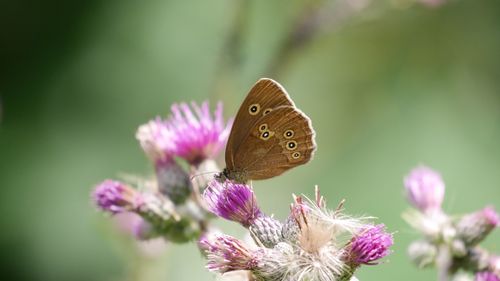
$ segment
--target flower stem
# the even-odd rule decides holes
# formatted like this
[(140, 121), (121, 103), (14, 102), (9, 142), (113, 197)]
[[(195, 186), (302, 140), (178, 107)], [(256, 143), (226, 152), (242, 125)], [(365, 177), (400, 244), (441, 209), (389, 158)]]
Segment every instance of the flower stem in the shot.
[(438, 249), (438, 253), (436, 261), (436, 265), (438, 270), (438, 281), (449, 281), (450, 279), (451, 256), (450, 250), (448, 246), (448, 245), (445, 244), (441, 244)]

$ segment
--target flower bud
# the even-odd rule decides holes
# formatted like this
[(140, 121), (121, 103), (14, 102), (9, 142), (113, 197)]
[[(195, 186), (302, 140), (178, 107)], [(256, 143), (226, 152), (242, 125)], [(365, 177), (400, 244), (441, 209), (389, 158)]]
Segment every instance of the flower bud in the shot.
[(467, 255), (468, 251), (468, 250), (465, 244), (462, 240), (458, 239), (455, 239), (451, 241), (450, 245), (450, 249), (453, 256), (458, 257), (463, 257)]
[(417, 267), (422, 268), (428, 267), (434, 263), (437, 254), (437, 250), (435, 246), (426, 240), (418, 240), (411, 243), (408, 249), (408, 254), (413, 263), (415, 263)]
[(445, 185), (440, 175), (440, 174), (425, 166), (421, 166), (411, 171), (409, 175), (405, 178), (404, 183), (406, 189), (408, 201), (415, 207), (423, 212), (430, 212), (440, 210), (444, 198), (445, 190)]
[(156, 167), (156, 174), (159, 192), (166, 196), (176, 205), (184, 203), (191, 193), (192, 189), (191, 182), (189, 176), (172, 158), (167, 161), (161, 161), (157, 162)]
[(463, 216), (456, 224), (457, 233), (457, 237), (463, 240), (466, 245), (471, 246), (477, 245), (479, 243), (484, 240), (491, 231), (500, 224), (500, 217), (495, 211), (493, 207), (489, 206), (479, 211)]
[(265, 215), (261, 215), (253, 221), (249, 228), (252, 236), (266, 247), (271, 248), (275, 246), (279, 242), (283, 241), (283, 237), (281, 232), (282, 228), (282, 224), (277, 220), (271, 217)]
[(456, 263), (459, 263), (461, 267), (465, 270), (476, 272), (479, 271), (484, 271), (488, 269), (489, 264), (489, 260), (490, 254), (485, 250), (478, 247), (473, 247), (475, 248), (470, 248), (466, 256), (459, 259), (456, 259)]
[(163, 230), (164, 237), (169, 241), (176, 243), (185, 243), (193, 240), (199, 236), (200, 231), (199, 226), (196, 222), (186, 218), (183, 218), (179, 220), (169, 224)]
[(148, 193), (143, 195), (143, 203), (139, 209), (135, 211), (151, 224), (156, 232), (170, 241), (178, 243), (184, 243), (192, 240), (199, 235), (199, 231), (200, 231), (198, 223), (194, 220), (190, 218), (182, 218), (178, 215), (172, 202), (163, 196), (159, 196), (155, 194)]

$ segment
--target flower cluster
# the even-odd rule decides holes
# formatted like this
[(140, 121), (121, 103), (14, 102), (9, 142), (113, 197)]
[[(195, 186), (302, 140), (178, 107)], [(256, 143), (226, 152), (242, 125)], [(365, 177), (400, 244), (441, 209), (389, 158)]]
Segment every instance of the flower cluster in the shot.
[[(427, 167), (421, 166), (413, 170), (404, 180), (408, 202), (415, 208), (405, 212), (403, 216), (409, 224), (422, 234), (423, 238), (410, 244), (408, 251), (411, 259), (419, 268), (434, 266), (438, 268), (441, 277), (448, 277), (466, 272), (476, 273), (475, 280), (499, 280), (500, 274), (498, 258), (478, 246), (494, 229), (500, 225), (500, 217), (492, 206), (487, 206), (480, 210), (460, 216), (451, 216), (445, 213), (442, 209), (445, 191), (445, 185), (439, 173)], [(464, 278), (468, 280), (472, 280), (470, 276)]]
[(282, 223), (262, 212), (259, 208), (251, 187), (225, 180), (222, 184), (216, 181), (210, 183), (204, 195), (210, 210), (220, 217), (237, 222), (250, 230), (255, 245), (248, 245), (233, 237), (222, 234), (216, 234), (204, 237), (200, 242), (208, 257), (207, 269), (222, 273), (238, 270), (247, 270), (256, 278), (272, 281), (277, 280), (316, 280), (323, 281), (350, 280), (358, 266), (378, 264), (379, 260), (388, 255), (393, 242), (392, 234), (386, 233), (384, 225), (373, 225), (366, 222), (369, 218), (353, 218), (342, 213), (341, 206), (335, 210), (329, 210), (323, 197), (317, 191), (315, 201), (299, 196), (295, 196), (289, 217)]
[[(114, 215), (122, 221), (128, 217), (127, 229), (139, 240), (151, 240), (166, 242), (181, 243), (196, 240), (201, 251), (206, 253), (208, 270), (236, 276), (242, 280), (285, 281), (341, 281), (356, 280), (353, 275), (356, 269), (363, 265), (374, 265), (389, 254), (393, 241), (392, 234), (386, 232), (384, 224), (374, 225), (366, 218), (356, 218), (343, 214), (343, 202), (334, 211), (327, 208), (324, 198), (316, 191), (315, 201), (302, 196), (294, 196), (289, 216), (283, 221), (268, 215), (260, 209), (255, 193), (249, 185), (214, 177), (214, 172), (220, 171), (214, 159), (227, 141), (232, 121), (224, 122), (222, 115), (222, 104), (218, 105), (214, 115), (209, 112), (209, 106), (206, 102), (201, 105), (173, 104), (171, 116), (167, 119), (156, 118), (138, 128), (136, 135), (140, 145), (154, 166), (155, 177), (151, 180), (138, 180), (136, 184), (113, 180), (106, 180), (97, 185), (92, 194), (92, 199), (99, 210)], [(253, 242), (248, 243), (214, 230), (209, 221), (217, 216), (235, 222), (246, 228)]]
[[(208, 101), (200, 106), (193, 102), (190, 107), (184, 103), (172, 105), (172, 115), (165, 120), (158, 117), (139, 127), (136, 136), (144, 152), (153, 163), (155, 170), (155, 181), (142, 181), (143, 185), (149, 185), (149, 188), (133, 187), (129, 184), (114, 180), (106, 180), (96, 186), (92, 194), (93, 200), (100, 210), (113, 214), (126, 213), (135, 213), (140, 219), (134, 219), (133, 234), (139, 239), (149, 239), (157, 237), (163, 237), (169, 241), (181, 243), (196, 239), (204, 228), (204, 222), (208, 214), (194, 191), (200, 186), (193, 186), (191, 178), (203, 172), (204, 167), (214, 167), (213, 160), (226, 142), (232, 122), (224, 122), (222, 112), (222, 104), (219, 103), (213, 115), (210, 111)], [(189, 167), (187, 171), (180, 162), (185, 161)], [(203, 180), (195, 182), (204, 185)]]

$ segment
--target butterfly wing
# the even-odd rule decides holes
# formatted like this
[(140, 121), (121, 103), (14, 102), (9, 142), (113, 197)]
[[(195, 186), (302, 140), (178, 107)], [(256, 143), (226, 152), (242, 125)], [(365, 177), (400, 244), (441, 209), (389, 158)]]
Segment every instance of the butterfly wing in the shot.
[(257, 120), (254, 125), (250, 128), (249, 133), (242, 141), (236, 152), (239, 156), (234, 159), (234, 166), (236, 170), (243, 171), (249, 180), (254, 180), (266, 179), (277, 176), (294, 167), (300, 165), (307, 163), (311, 159), (316, 148), (314, 137), (315, 135), (310, 119), (303, 113), (293, 106), (282, 106), (272, 110), (271, 112)]
[(244, 139), (247, 138), (251, 130), (259, 119), (265, 115), (270, 113), (276, 108), (282, 106), (294, 106), (293, 102), (289, 97), (285, 89), (277, 82), (268, 78), (262, 78), (252, 87), (243, 103), (242, 103), (234, 121), (232, 129), (227, 143), (225, 155), (226, 165), (228, 169), (234, 170), (235, 160), (235, 154), (238, 150)]

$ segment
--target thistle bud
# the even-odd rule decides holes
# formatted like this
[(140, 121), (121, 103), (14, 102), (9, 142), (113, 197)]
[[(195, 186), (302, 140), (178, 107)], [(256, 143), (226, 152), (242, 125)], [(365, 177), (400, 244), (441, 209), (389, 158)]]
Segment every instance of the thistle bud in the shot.
[(463, 240), (467, 246), (472, 246), (476, 245), (485, 239), (490, 232), (496, 227), (500, 224), (500, 217), (496, 212), (493, 207), (489, 206), (481, 210), (464, 216), (458, 221), (456, 225), (457, 233), (457, 237)]
[(166, 196), (176, 205), (184, 203), (190, 195), (192, 191), (191, 181), (188, 174), (172, 159), (168, 159), (167, 161), (158, 161), (155, 168), (159, 192)]
[(153, 226), (155, 231), (170, 241), (180, 243), (189, 242), (199, 235), (199, 225), (194, 220), (186, 218), (180, 218), (176, 212), (173, 203), (163, 196), (158, 196), (155, 194), (148, 193), (143, 196), (144, 198), (143, 203), (137, 212), (139, 214)]
[(266, 247), (271, 248), (275, 246), (279, 242), (283, 241), (283, 237), (281, 232), (283, 227), (281, 223), (277, 220), (271, 217), (265, 215), (261, 215), (253, 221), (249, 228), (252, 236)]
[(445, 185), (440, 175), (440, 174), (425, 166), (421, 166), (411, 171), (409, 175), (405, 178), (404, 183), (406, 189), (408, 201), (415, 207), (423, 212), (432, 212), (440, 209), (444, 198), (445, 190)]
[(413, 263), (414, 263), (420, 268), (424, 268), (433, 264), (435, 260), (437, 254), (437, 250), (435, 246), (429, 242), (425, 240), (418, 240), (411, 243), (408, 249), (408, 254)]
[(490, 254), (485, 250), (478, 247), (474, 247), (469, 249), (467, 255), (459, 259), (456, 259), (456, 263), (460, 264), (460, 267), (466, 270), (475, 272), (480, 271), (484, 271), (488, 269), (489, 264), (489, 260)]

